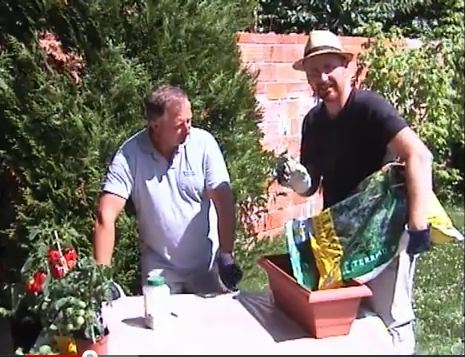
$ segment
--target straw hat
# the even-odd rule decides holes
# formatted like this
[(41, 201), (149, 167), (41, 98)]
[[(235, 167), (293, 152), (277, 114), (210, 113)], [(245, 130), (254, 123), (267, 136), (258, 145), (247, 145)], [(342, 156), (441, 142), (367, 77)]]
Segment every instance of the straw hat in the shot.
[(351, 61), (353, 57), (352, 53), (344, 51), (342, 45), (338, 36), (331, 32), (326, 30), (315, 30), (310, 32), (304, 51), (304, 57), (293, 63), (293, 68), (296, 70), (304, 71), (303, 65), (304, 61), (309, 58), (328, 53), (337, 54), (341, 55), (349, 61)]

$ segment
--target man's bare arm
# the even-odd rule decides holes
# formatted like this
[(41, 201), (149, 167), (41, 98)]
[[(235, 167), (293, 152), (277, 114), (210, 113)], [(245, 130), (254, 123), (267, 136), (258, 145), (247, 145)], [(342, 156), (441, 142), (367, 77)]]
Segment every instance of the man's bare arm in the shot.
[(234, 244), (234, 236), (236, 220), (233, 194), (229, 183), (222, 183), (214, 189), (209, 191), (209, 196), (212, 200), (215, 206), (218, 218), (218, 226), (219, 242), (220, 246), (219, 249), (221, 253), (232, 253)]
[(126, 201), (124, 198), (110, 193), (103, 193), (99, 200), (97, 211), (97, 215), (94, 226), (93, 237), (93, 244), (94, 256), (98, 264), (110, 265), (114, 247), (115, 239), (115, 224), (119, 215), (124, 208)]
[(410, 128), (406, 127), (399, 132), (389, 143), (389, 149), (396, 153), (406, 165), (406, 179), (409, 207), (409, 217), (408, 224), (410, 230), (421, 230), (427, 228), (427, 210), (430, 200), (432, 192), (432, 154), (416, 134)]

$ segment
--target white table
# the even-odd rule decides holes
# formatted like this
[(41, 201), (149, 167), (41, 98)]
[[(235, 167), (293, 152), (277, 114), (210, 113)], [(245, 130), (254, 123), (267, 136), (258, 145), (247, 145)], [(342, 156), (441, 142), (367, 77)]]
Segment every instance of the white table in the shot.
[(333, 354), (393, 354), (391, 340), (383, 323), (378, 317), (371, 315), (357, 318), (354, 322), (349, 335), (317, 339), (312, 338), (301, 328), (273, 305), (271, 295), (267, 293), (239, 292), (208, 298), (188, 294), (172, 295), (172, 309), (173, 315), (168, 326), (155, 330), (145, 329), (144, 324), (143, 296), (125, 297), (113, 302), (112, 306), (103, 311), (110, 329), (109, 354), (115, 355), (170, 354)]

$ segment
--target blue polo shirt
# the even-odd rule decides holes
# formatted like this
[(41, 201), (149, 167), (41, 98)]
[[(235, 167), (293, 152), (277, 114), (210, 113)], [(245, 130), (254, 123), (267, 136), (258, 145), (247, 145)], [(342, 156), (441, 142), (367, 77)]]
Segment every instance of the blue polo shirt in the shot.
[(211, 134), (199, 128), (191, 128), (190, 134), (184, 143), (179, 146), (171, 162), (167, 161), (153, 146), (150, 140), (148, 129), (141, 130), (122, 144), (115, 154), (104, 178), (102, 190), (132, 201), (136, 211), (141, 247), (142, 278), (152, 269), (164, 269), (175, 273), (175, 279), (182, 281), (186, 275), (196, 271), (202, 271), (210, 268), (218, 246), (217, 217), (214, 205), (207, 197), (207, 190), (216, 188), (221, 183), (229, 183), (230, 179), (223, 157), (217, 142)]

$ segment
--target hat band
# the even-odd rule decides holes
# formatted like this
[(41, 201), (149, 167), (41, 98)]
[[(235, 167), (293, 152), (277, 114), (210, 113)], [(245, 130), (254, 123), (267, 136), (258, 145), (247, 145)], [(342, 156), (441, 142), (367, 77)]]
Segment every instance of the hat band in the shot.
[(331, 51), (342, 52), (340, 48), (335, 47), (326, 45), (322, 45), (324, 46), (318, 46), (311, 48), (307, 51), (304, 54), (305, 57), (313, 53), (321, 51), (325, 51), (329, 50)]

